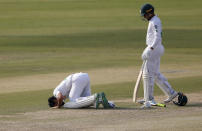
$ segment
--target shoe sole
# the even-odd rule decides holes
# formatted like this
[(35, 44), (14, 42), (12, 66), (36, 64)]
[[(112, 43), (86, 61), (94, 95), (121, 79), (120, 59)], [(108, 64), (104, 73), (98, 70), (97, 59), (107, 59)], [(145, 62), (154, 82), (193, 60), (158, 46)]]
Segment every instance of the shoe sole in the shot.
[[(145, 101), (139, 100), (141, 101), (137, 101), (137, 103), (142, 104), (144, 104)], [(158, 103), (154, 103), (150, 102), (150, 103), (152, 106), (156, 106), (157, 104)]]
[(151, 106), (146, 107), (145, 105), (144, 105), (139, 108), (144, 109), (151, 109), (153, 107)]

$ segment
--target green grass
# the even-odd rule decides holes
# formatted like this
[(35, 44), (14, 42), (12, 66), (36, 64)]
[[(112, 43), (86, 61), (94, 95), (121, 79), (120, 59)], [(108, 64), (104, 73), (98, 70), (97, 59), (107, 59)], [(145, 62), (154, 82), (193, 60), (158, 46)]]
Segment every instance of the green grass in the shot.
[[(47, 100), (52, 94), (53, 89), (45, 89), (47, 90), (31, 91), (21, 92), (15, 93), (11, 93), (1, 94), (0, 97), (0, 113), (1, 115), (6, 114), (12, 114), (28, 112), (40, 110), (47, 110), (49, 109)], [(122, 83), (118, 83), (101, 85), (96, 85), (92, 87), (92, 91), (93, 93), (100, 92), (105, 92), (107, 97), (109, 100), (113, 100), (131, 98), (131, 102), (132, 100), (132, 96), (133, 92), (134, 82), (126, 82)], [(186, 93), (195, 92), (201, 92), (202, 90), (201, 86), (202, 84), (202, 76), (198, 77), (190, 77), (174, 79), (170, 79), (170, 81), (173, 87), (176, 91), (180, 91), (186, 94)], [(163, 95), (162, 91), (157, 87), (155, 87), (154, 95)], [(138, 93), (138, 97), (142, 97), (143, 93), (142, 87)], [(124, 104), (127, 104), (125, 103), (116, 103), (120, 106), (124, 108)], [(132, 103), (126, 103), (131, 106), (134, 104)]]
[[(51, 0), (47, 1), (35, 0), (0, 0), (0, 22), (0, 61), (0, 77), (6, 77), (37, 74), (44, 73), (60, 72), (73, 71), (96, 68), (113, 67), (119, 66), (124, 67), (136, 65), (140, 63), (140, 55), (145, 46), (145, 39), (147, 23), (142, 21), (139, 15), (139, 10), (142, 4), (147, 1), (131, 0), (87, 0), (83, 1), (77, 0), (69, 0), (65, 1), (61, 0)], [(169, 1), (150, 1), (155, 5), (157, 13), (161, 18), (163, 23), (163, 42), (167, 50), (175, 48), (181, 49), (188, 48), (186, 51), (190, 48), (194, 48), (190, 54), (197, 52), (201, 53), (200, 49), (202, 46), (201, 34), (202, 35), (201, 15), (200, 0), (190, 1), (186, 0), (182, 2), (173, 0)], [(201, 60), (201, 55), (192, 58), (195, 62)], [(175, 62), (172, 57), (167, 57), (163, 60), (169, 60), (170, 63)], [(175, 56), (183, 57), (181, 53), (176, 51)]]
[[(64, 72), (75, 71), (80, 71), (90, 69), (102, 68), (111, 67), (123, 67), (127, 68), (129, 66), (136, 66), (141, 64), (141, 53), (143, 49), (132, 49), (124, 48), (120, 49), (114, 48), (82, 48), (66, 48), (54, 49), (46, 48), (48, 49), (41, 48), (37, 48), (37, 50), (35, 49), (20, 51), (16, 49), (12, 52), (2, 51), (1, 53), (0, 74), (0, 78), (7, 77), (26, 75), (38, 74), (45, 73)], [(194, 48), (182, 48), (178, 49), (172, 48), (167, 48), (165, 54), (162, 59), (162, 64), (179, 64), (184, 66), (188, 66), (202, 63), (201, 59), (202, 57), (202, 50)]]
[[(107, 95), (108, 98), (113, 99), (118, 99), (131, 98), (132, 100), (133, 91), (135, 83), (133, 82), (126, 82), (124, 83), (118, 83), (114, 84), (100, 85), (93, 87), (93, 92), (100, 92), (104, 91)], [(183, 92), (184, 93), (198, 92), (202, 91), (202, 80), (201, 82), (202, 76), (198, 76), (196, 77), (189, 77), (173, 79), (169, 79), (169, 81), (173, 87), (174, 90)], [(162, 91), (156, 86), (154, 88), (154, 95), (164, 95)], [(143, 97), (143, 89), (141, 84), (141, 87), (138, 93), (138, 96)]]
[[(85, 70), (92, 69), (120, 67), (126, 68), (132, 66), (140, 65), (141, 61), (140, 57), (145, 45), (145, 38), (147, 26), (147, 22), (143, 22), (139, 16), (139, 10), (142, 4), (149, 1), (143, 0), (42, 0), (0, 0), (0, 78), (32, 75), (37, 74), (80, 71)], [(162, 60), (162, 65), (176, 65), (188, 67), (194, 65), (202, 65), (202, 23), (202, 15), (201, 0), (186, 0), (182, 1), (170, 0), (151, 0), (150, 3), (155, 4), (155, 9), (163, 24), (163, 44), (167, 48)], [(16, 93), (0, 94), (0, 114), (8, 114), (47, 109), (47, 97), (52, 94), (52, 90), (43, 90), (39, 91), (33, 91)], [(132, 95), (131, 90), (135, 83), (126, 82), (124, 83), (117, 83), (105, 85), (97, 85), (92, 87), (94, 92), (104, 91), (110, 99), (119, 99), (130, 98)], [(197, 77), (193, 77), (176, 79), (171, 79), (172, 85), (181, 91), (185, 92), (196, 92), (201, 90), (200, 83), (201, 76)], [(158, 87), (155, 91), (155, 96), (161, 93)]]

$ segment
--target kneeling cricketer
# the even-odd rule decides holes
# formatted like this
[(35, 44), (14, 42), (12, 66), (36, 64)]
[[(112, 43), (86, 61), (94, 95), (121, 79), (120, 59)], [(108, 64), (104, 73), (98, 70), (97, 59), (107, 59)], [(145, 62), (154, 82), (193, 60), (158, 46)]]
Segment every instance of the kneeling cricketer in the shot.
[[(106, 97), (104, 93), (105, 92), (100, 93), (96, 93), (92, 95), (91, 96), (90, 79), (87, 73), (74, 73), (76, 74), (72, 74), (67, 77), (55, 88), (53, 92), (53, 96), (48, 99), (49, 106), (52, 108), (58, 108), (62, 107), (67, 108), (81, 108), (93, 106), (94, 108), (98, 109), (100, 104), (102, 104), (104, 108), (115, 108), (115, 106), (113, 102), (109, 102)], [(69, 101), (70, 102), (64, 103), (64, 102), (68, 97)]]

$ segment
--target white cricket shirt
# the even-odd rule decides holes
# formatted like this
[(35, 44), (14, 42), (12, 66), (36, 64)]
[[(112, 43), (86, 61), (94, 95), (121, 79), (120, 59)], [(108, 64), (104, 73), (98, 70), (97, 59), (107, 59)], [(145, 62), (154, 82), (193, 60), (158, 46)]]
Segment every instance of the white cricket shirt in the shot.
[(156, 15), (152, 17), (149, 21), (147, 32), (146, 41), (147, 46), (149, 46), (155, 48), (157, 45), (162, 43), (162, 35), (161, 37), (162, 33), (162, 28), (161, 21)]
[(67, 96), (65, 97), (68, 98), (69, 93), (72, 86), (72, 78), (73, 74), (71, 75), (70, 75), (67, 77), (54, 89), (53, 94), (56, 98), (57, 97), (59, 92), (62, 93), (63, 96)]

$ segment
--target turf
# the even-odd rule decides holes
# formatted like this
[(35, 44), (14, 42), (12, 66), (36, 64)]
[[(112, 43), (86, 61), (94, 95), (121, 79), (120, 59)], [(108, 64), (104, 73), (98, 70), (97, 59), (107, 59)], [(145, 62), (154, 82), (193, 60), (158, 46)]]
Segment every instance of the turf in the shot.
[[(145, 45), (145, 39), (147, 23), (142, 21), (139, 15), (139, 10), (141, 5), (149, 1), (143, 0), (42, 0), (0, 0), (0, 78), (11, 77), (25, 76), (37, 74), (64, 72), (69, 72), (110, 67), (121, 67), (125, 68), (140, 65), (141, 61), (140, 57)], [(201, 37), (202, 33), (202, 15), (201, 0), (186, 0), (182, 1), (170, 0), (151, 0), (150, 2), (155, 5), (158, 16), (161, 18), (163, 26), (163, 44), (167, 48), (162, 60), (162, 65), (176, 65), (189, 67), (193, 65), (196, 66), (202, 64), (202, 41)], [(0, 114), (6, 114), (40, 110), (47, 109), (47, 97), (51, 94), (52, 90), (42, 90), (38, 91), (34, 91), (15, 93), (1, 94), (0, 99)], [(132, 97), (131, 93), (134, 83), (129, 82), (117, 83), (105, 85), (97, 85), (92, 87), (94, 92), (105, 91), (107, 95), (110, 99), (122, 99)], [(170, 79), (175, 88), (185, 92), (196, 92), (201, 90), (201, 76), (194, 76), (175, 79)], [(160, 94), (158, 87), (155, 91), (156, 95)]]
[[(95, 68), (119, 66), (125, 67), (133, 65), (140, 62), (140, 56), (141, 52), (145, 46), (145, 36), (147, 23), (142, 21), (139, 15), (139, 8), (146, 1), (118, 0), (104, 0), (100, 1), (94, 0), (87, 0), (83, 1), (77, 0), (74, 1), (70, 0), (66, 1), (60, 0), (40, 1), (42, 0), (0, 0), (1, 4), (0, 7), (2, 14), (0, 18), (1, 23), (0, 26), (1, 30), (0, 31), (0, 57), (2, 62), (0, 64), (0, 77), (6, 77), (44, 73), (72, 71)], [(162, 1), (151, 1), (151, 3), (155, 4), (157, 13), (161, 18), (163, 23), (163, 42), (166, 48), (177, 48), (181, 49), (188, 48), (187, 51), (191, 48), (197, 49), (202, 47), (202, 42), (200, 38), (202, 31), (200, 8), (200, 0), (190, 1), (187, 0), (183, 2), (173, 0), (168, 2)], [(189, 53), (197, 52), (201, 53), (200, 49)], [(176, 51), (176, 56), (181, 56), (181, 54)], [(173, 7), (170, 9), (167, 7)]]
[[(40, 110), (47, 110), (49, 109), (47, 100), (52, 94), (53, 89), (45, 89), (47, 90), (32, 91), (20, 92), (1, 94), (0, 99), (0, 114), (2, 115), (11, 114), (22, 113)], [(92, 93), (103, 92), (105, 92), (106, 96), (109, 100), (130, 99), (130, 97), (132, 102), (132, 97), (133, 92), (134, 82), (125, 82), (123, 83), (106, 84), (102, 85), (96, 85), (92, 87)], [(198, 92), (202, 91), (201, 84), (202, 86), (202, 76), (200, 77), (188, 77), (175, 79), (171, 79), (170, 81), (176, 91), (182, 91), (183, 93)], [(116, 103), (119, 107), (124, 108), (126, 104), (130, 107), (134, 107), (135, 105), (131, 102), (129, 103), (123, 103), (120, 102)], [(157, 95), (163, 95), (162, 91), (159, 88), (155, 87), (155, 91), (154, 94)], [(143, 93), (143, 91), (141, 87), (138, 93), (138, 97), (142, 97)]]

